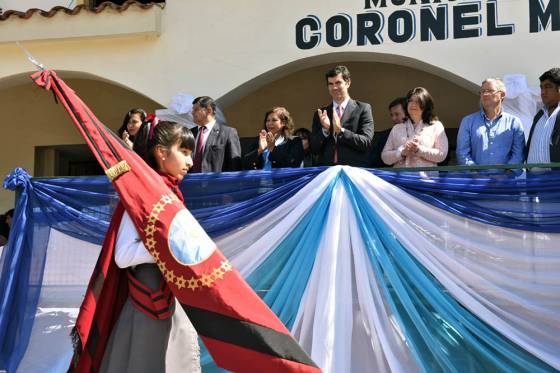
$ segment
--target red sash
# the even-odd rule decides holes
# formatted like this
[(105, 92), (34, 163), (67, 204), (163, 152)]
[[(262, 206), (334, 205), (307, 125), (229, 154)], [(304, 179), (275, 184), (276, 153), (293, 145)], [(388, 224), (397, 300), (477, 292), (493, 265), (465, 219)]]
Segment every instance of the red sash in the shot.
[(165, 281), (162, 280), (159, 289), (154, 291), (137, 280), (131, 270), (127, 270), (129, 297), (134, 307), (139, 311), (143, 313), (148, 317), (155, 320), (163, 320), (169, 318), (172, 314), (174, 302), (173, 294), (167, 285)]

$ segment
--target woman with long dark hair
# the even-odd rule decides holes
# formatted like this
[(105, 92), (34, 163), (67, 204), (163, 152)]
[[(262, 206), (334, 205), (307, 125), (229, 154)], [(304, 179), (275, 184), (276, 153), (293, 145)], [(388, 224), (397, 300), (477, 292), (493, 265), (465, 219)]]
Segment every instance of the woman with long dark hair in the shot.
[(125, 115), (122, 126), (119, 128), (118, 133), (119, 137), (124, 141), (129, 148), (133, 148), (134, 139), (138, 132), (141, 127), (142, 123), (145, 121), (147, 116), (145, 110), (138, 108), (133, 108)]
[(448, 152), (448, 142), (443, 125), (439, 120), (434, 110), (434, 102), (428, 91), (422, 87), (418, 87), (409, 91), (407, 95), (407, 102), (406, 113), (408, 120), (393, 127), (390, 133), (381, 155), (383, 162), (394, 167), (421, 167), (436, 166), (440, 162), (444, 161)]

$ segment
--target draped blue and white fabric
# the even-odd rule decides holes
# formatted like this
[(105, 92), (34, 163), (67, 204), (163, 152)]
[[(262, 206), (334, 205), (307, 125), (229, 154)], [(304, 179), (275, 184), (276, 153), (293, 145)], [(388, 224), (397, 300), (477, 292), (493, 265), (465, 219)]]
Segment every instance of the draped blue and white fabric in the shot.
[[(505, 371), (545, 372), (560, 370), (560, 172), (554, 171), (528, 175), (475, 173), (428, 173), (367, 170), (348, 167), (189, 175), (182, 185), (187, 206), (254, 289), (268, 303), (324, 372)], [(7, 188), (20, 188), (13, 233), (1, 259), (0, 367), (13, 371), (65, 371), (71, 354), (70, 332), (117, 197), (105, 177), (33, 179), (18, 169), (4, 181)], [(208, 354), (202, 353), (203, 371), (218, 371)]]

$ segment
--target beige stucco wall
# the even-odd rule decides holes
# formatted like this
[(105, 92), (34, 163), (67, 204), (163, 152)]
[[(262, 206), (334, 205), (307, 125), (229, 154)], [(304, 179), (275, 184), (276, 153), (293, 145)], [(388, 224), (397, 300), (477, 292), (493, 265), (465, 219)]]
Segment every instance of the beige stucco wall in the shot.
[[(55, 105), (52, 94), (34, 86), (28, 78), (23, 81), (17, 80), (22, 83), (0, 91), (0, 101), (2, 105), (3, 118), (0, 125), (2, 133), (0, 137), (0, 177), (2, 178), (16, 167), (21, 167), (27, 170), (30, 174), (34, 176), (34, 168), (35, 146), (42, 146), (72, 144), (83, 144), (84, 141), (70, 120), (68, 115), (61, 105)], [(96, 114), (100, 120), (113, 130), (117, 130), (120, 126), (125, 113), (132, 107), (142, 107), (152, 112), (161, 106), (152, 100), (112, 84), (88, 79), (68, 78), (67, 82), (80, 96)], [(0, 214), (14, 205), (14, 193), (0, 189)]]
[[(361, 47), (354, 44), (334, 49), (323, 43), (320, 47), (310, 50), (299, 50), (295, 45), (295, 23), (309, 14), (317, 15), (324, 23), (328, 17), (343, 12), (353, 15), (364, 12), (364, 0), (340, 1), (330, 0), (267, 2), (252, 0), (208, 2), (180, 0), (168, 0), (163, 11), (160, 36), (102, 37), (95, 39), (43, 42), (27, 42), (26, 47), (40, 60), (52, 68), (88, 72), (115, 81), (151, 97), (156, 101), (167, 105), (172, 94), (184, 91), (197, 95), (202, 94), (220, 97), (260, 75), (296, 61), (303, 62), (291, 65), (292, 71), (279, 71), (277, 77), (307, 67), (303, 59), (339, 52), (361, 54), (360, 60), (388, 62), (415, 66), (457, 81), (466, 86), (487, 76), (501, 76), (507, 73), (521, 73), (527, 75), (530, 82), (536, 82), (537, 76), (560, 56), (556, 49), (544, 47), (557, 43), (557, 33), (549, 31), (530, 35), (528, 28), (528, 0), (508, 0), (499, 2), (500, 23), (516, 23), (515, 35), (426, 42), (413, 41), (397, 45), (387, 40), (382, 45)], [(3, 57), (0, 77), (13, 75), (29, 69), (19, 49), (12, 44), (0, 45), (0, 53)], [(95, 22), (101, 30), (118, 23), (126, 29), (127, 13), (135, 15), (143, 10), (132, 9), (120, 14), (92, 14), (84, 12), (77, 16), (86, 24)], [(44, 20), (36, 16), (24, 22), (13, 18), (0, 25), (0, 30), (11, 22), (20, 22), (19, 32)], [(391, 6), (381, 11), (388, 14), (398, 8)], [(65, 22), (63, 17), (53, 17), (52, 21)], [(314, 64), (319, 65), (327, 62), (314, 60)], [(417, 5), (408, 7), (414, 10), (420, 9)]]

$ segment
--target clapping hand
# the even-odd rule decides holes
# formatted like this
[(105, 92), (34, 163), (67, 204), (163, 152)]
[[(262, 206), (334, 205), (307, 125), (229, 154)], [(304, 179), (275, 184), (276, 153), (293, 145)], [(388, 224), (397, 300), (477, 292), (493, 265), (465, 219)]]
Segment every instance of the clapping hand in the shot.
[(317, 109), (317, 113), (320, 121), (320, 123), (323, 129), (327, 131), (331, 131), (330, 130), (331, 123), (326, 110)]
[(403, 150), (402, 154), (406, 156), (411, 155), (417, 152), (419, 147), (419, 140), (416, 138), (412, 139), (414, 140), (408, 140), (405, 144), (404, 150)]
[(275, 136), (272, 132), (268, 132), (266, 135), (266, 138), (267, 146), (270, 152), (272, 152), (275, 146), (275, 140), (276, 142)]
[(258, 153), (261, 154), (267, 147), (267, 133), (264, 129), (259, 132), (258, 149)]
[(333, 111), (332, 115), (333, 119), (333, 129), (336, 135), (338, 135), (341, 131), (342, 127), (340, 118), (336, 112), (333, 105)]

